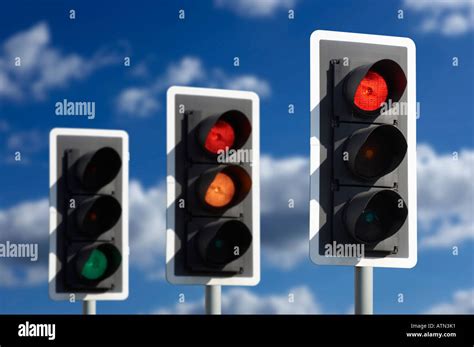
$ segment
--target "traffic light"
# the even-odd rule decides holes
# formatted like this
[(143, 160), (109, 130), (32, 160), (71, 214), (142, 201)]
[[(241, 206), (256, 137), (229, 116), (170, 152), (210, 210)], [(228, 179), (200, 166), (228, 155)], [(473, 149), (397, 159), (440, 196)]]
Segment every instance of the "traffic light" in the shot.
[(167, 153), (168, 159), (167, 200), (167, 278), (171, 283), (182, 284), (231, 285), (255, 285), (260, 279), (259, 192), (259, 98), (255, 93), (238, 91), (184, 87), (171, 87), (167, 94)]
[(412, 40), (406, 38), (323, 31), (315, 31), (311, 37), (311, 135), (310, 244), (310, 256), (315, 263), (322, 264), (391, 267), (414, 267), (417, 258), (416, 211), (416, 135), (415, 46)]
[(73, 293), (75, 300), (122, 300), (128, 297), (128, 259), (129, 255), (128, 240), (128, 137), (125, 131), (85, 129), (71, 129), (55, 128), (50, 133), (50, 245), (49, 268), (49, 289), (50, 297), (55, 300), (70, 300)]

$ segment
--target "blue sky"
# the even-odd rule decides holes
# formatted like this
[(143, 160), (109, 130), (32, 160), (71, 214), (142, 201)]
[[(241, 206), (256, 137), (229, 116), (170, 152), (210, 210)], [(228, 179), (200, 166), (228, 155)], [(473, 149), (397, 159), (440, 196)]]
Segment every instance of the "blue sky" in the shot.
[[(116, 1), (113, 6), (95, 2), (21, 1), (2, 6), (0, 34), (0, 168), (4, 182), (0, 199), (0, 241), (37, 242), (45, 247), (48, 235), (48, 131), (55, 126), (124, 129), (129, 132), (132, 157), (130, 172), (131, 179), (130, 234), (132, 251), (131, 258), (130, 298), (123, 302), (100, 302), (97, 311), (104, 313), (200, 312), (203, 288), (192, 286), (172, 286), (164, 280), (165, 193), (163, 182), (165, 175), (165, 93), (168, 86), (175, 84), (256, 90), (261, 97), (262, 199), (262, 280), (258, 286), (250, 288), (224, 288), (224, 312), (313, 313), (348, 313), (353, 305), (353, 269), (349, 267), (315, 266), (308, 257), (309, 91), (309, 35), (316, 29), (334, 30), (411, 37), (417, 45), (417, 92), (422, 112), (417, 124), (419, 168), (419, 261), (414, 269), (375, 269), (375, 313), (474, 312), (473, 227), (474, 107), (471, 99), (474, 94), (474, 5), (469, 1), (385, 1), (233, 0), (183, 1)], [(0, 313), (80, 313), (80, 305), (49, 300), (47, 292), (47, 248), (36, 262), (0, 259)], [(59, 117), (54, 114), (54, 103), (64, 100), (96, 102), (96, 119)], [(22, 56), (22, 67), (11, 66), (15, 56)], [(287, 204), (289, 198), (295, 199), (295, 209), (289, 210)], [(186, 304), (178, 304), (178, 295), (185, 293)], [(22, 154), (22, 162), (12, 160), (17, 150)], [(295, 114), (288, 114), (288, 104), (295, 104)], [(123, 58), (131, 57), (131, 67), (124, 66)], [(69, 19), (69, 9), (76, 10), (76, 19)], [(294, 293), (295, 303), (288, 303), (288, 293)], [(289, 9), (295, 10), (295, 19), (288, 19)], [(236, 56), (241, 60), (239, 68), (232, 65)], [(178, 19), (180, 9), (185, 10), (185, 20)], [(453, 56), (458, 58), (459, 66), (453, 66)], [(403, 10), (403, 19), (399, 19), (399, 10)], [(453, 255), (453, 247), (457, 247), (458, 255)]]

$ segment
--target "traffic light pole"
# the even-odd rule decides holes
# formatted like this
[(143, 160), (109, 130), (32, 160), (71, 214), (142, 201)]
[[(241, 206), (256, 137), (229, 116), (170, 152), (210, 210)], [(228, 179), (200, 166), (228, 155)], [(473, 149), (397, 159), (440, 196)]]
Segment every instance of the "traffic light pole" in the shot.
[(87, 301), (83, 301), (83, 314), (86, 315), (96, 315), (96, 301), (94, 300), (89, 300)]
[(206, 314), (213, 315), (220, 315), (221, 313), (221, 286), (219, 285), (206, 285), (205, 288), (205, 304)]
[(355, 266), (355, 314), (373, 314), (373, 267), (359, 267)]

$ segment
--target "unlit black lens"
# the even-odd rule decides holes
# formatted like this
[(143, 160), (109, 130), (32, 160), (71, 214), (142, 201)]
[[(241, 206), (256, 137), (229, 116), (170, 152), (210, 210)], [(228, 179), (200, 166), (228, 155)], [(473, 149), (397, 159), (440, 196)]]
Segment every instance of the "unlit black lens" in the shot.
[(229, 221), (224, 223), (210, 235), (204, 231), (199, 240), (201, 245), (200, 249), (201, 255), (205, 261), (211, 264), (221, 266), (229, 263), (239, 258), (247, 251), (250, 246), (252, 239), (251, 233), (244, 223), (237, 221)]
[(358, 150), (354, 161), (354, 165), (353, 169), (355, 174), (366, 179), (374, 179), (390, 173), (400, 164), (404, 157), (407, 149), (406, 141), (403, 135), (395, 126), (389, 125), (381, 125), (369, 130), (370, 132)]
[(404, 202), (400, 195), (394, 191), (390, 190), (383, 190), (377, 192), (369, 198), (365, 208), (356, 222), (354, 231), (356, 239), (369, 244), (379, 242), (389, 237), (398, 231), (405, 221), (408, 212)]
[(77, 210), (77, 222), (80, 229), (83, 233), (94, 235), (99, 235), (109, 230), (117, 223), (120, 218), (122, 209), (120, 203), (114, 198), (110, 196), (102, 196), (96, 197), (84, 201)]

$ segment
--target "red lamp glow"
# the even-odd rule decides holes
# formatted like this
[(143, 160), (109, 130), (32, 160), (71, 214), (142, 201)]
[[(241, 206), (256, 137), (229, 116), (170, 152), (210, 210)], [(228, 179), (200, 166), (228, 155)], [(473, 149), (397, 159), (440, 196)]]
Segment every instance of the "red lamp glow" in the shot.
[(358, 86), (354, 96), (354, 104), (360, 109), (364, 111), (374, 111), (380, 108), (382, 104), (386, 101), (388, 94), (388, 89), (387, 84), (385, 80), (381, 75), (376, 72), (369, 70)]
[(218, 120), (211, 129), (208, 134), (205, 143), (205, 148), (210, 152), (216, 154), (221, 150), (225, 150), (226, 146), (230, 148), (233, 146), (235, 139), (235, 132), (232, 126), (227, 122), (222, 120)]

